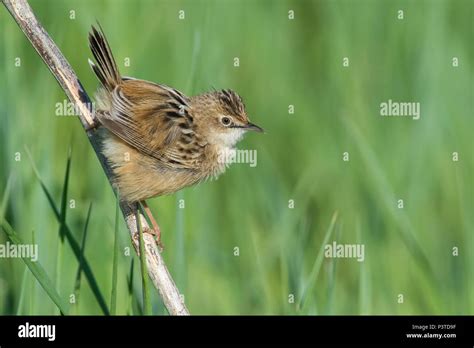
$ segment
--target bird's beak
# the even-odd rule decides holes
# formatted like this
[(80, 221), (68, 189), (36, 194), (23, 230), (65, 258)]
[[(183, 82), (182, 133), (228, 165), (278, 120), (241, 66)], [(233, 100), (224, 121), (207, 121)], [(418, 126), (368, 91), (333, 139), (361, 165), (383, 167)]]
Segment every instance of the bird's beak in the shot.
[(254, 131), (262, 133), (264, 133), (264, 129), (254, 124), (249, 122), (245, 127), (245, 129)]

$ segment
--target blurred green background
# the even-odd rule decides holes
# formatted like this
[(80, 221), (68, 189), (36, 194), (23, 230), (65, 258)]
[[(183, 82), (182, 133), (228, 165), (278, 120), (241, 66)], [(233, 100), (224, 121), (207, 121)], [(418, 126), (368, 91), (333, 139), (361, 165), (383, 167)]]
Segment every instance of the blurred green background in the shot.
[[(473, 116), (474, 2), (467, 0), (400, 1), (353, 0), (273, 1), (232, 0), (154, 1), (30, 0), (32, 9), (77, 73), (91, 97), (98, 84), (86, 61), (91, 56), (86, 42), (90, 25), (101, 22), (123, 74), (170, 85), (192, 96), (214, 88), (233, 88), (243, 97), (252, 120), (266, 129), (266, 134), (248, 134), (238, 148), (258, 150), (258, 165), (235, 164), (220, 178), (172, 195), (148, 201), (163, 230), (164, 257), (192, 314), (474, 314), (474, 259)], [(26, 243), (34, 237), (39, 246), (39, 261), (66, 302), (74, 292), (78, 263), (67, 242), (60, 244), (58, 221), (35, 175), (25, 147), (59, 208), (69, 147), (72, 151), (66, 221), (76, 240), (81, 244), (88, 207), (93, 203), (84, 251), (103, 297), (109, 304), (112, 285), (115, 197), (76, 117), (56, 116), (56, 104), (65, 101), (65, 95), (6, 10), (0, 7), (0, 194), (4, 197), (9, 182), (9, 194), (4, 200), (4, 216)], [(0, 314), (58, 314), (56, 307), (20, 259), (0, 258)], [(120, 221), (120, 253), (118, 263), (117, 314), (141, 314), (140, 264), (132, 248), (130, 256), (123, 254), (131, 245), (124, 223)], [(365, 260), (324, 258), (321, 252), (326, 236), (328, 243), (362, 243), (365, 247)], [(390, 100), (421, 103), (421, 119), (379, 116), (380, 103)], [(83, 276), (75, 303), (71, 305), (71, 314), (103, 314), (92, 291)], [(156, 291), (152, 291), (153, 314), (166, 313)], [(135, 259), (133, 282), (128, 289), (132, 259)], [(6, 234), (0, 231), (0, 243), (6, 243)], [(459, 162), (452, 161), (453, 152), (459, 153)], [(399, 198), (404, 200), (404, 209), (397, 208)], [(349, 67), (343, 67), (343, 57), (349, 58)], [(348, 151), (350, 160), (343, 162), (343, 153)], [(234, 67), (234, 58), (239, 57), (240, 67)], [(453, 57), (457, 57), (460, 65), (453, 67)], [(459, 248), (459, 256), (453, 256), (453, 247)], [(185, 19), (179, 19), (179, 10), (184, 10)], [(404, 19), (398, 19), (399, 10), (404, 10)], [(186, 208), (178, 209), (181, 198)], [(287, 18), (293, 9), (294, 20)]]

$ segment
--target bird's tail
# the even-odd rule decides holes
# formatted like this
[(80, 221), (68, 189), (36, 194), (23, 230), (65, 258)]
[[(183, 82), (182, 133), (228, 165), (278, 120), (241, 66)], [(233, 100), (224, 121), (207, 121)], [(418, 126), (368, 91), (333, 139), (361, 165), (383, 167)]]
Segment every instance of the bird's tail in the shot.
[(89, 59), (89, 63), (94, 72), (104, 87), (109, 91), (113, 91), (116, 85), (120, 84), (122, 80), (116, 63), (109, 45), (101, 26), (99, 24), (99, 31), (92, 25), (92, 30), (89, 35), (89, 46), (96, 62), (96, 64)]

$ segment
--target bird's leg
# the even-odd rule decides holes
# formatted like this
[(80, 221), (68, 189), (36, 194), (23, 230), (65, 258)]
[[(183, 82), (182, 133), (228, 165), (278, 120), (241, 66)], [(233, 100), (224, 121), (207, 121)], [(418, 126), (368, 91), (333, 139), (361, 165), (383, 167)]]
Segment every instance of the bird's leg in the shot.
[(143, 207), (145, 212), (151, 223), (153, 228), (152, 230), (152, 234), (156, 237), (156, 242), (157, 244), (160, 248), (162, 250), (164, 249), (163, 245), (161, 241), (161, 232), (158, 224), (154, 218), (148, 205), (144, 199), (141, 203)]

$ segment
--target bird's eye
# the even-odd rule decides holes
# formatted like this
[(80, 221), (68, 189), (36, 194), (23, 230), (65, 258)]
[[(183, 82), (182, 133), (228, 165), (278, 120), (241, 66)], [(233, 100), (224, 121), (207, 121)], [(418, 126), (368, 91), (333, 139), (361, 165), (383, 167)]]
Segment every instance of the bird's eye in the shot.
[(221, 123), (225, 126), (227, 127), (228, 126), (231, 124), (231, 120), (230, 117), (224, 116), (221, 119)]

